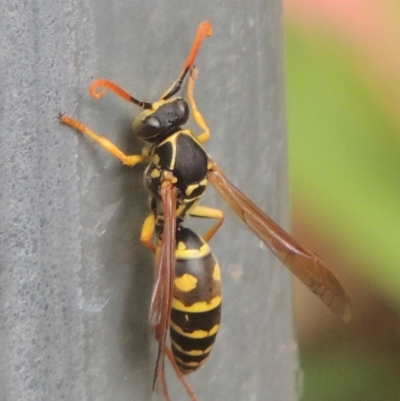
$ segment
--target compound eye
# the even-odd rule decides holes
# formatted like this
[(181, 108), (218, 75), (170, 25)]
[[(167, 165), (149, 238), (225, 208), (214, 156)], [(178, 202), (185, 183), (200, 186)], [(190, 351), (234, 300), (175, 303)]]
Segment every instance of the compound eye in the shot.
[(189, 108), (187, 103), (183, 98), (182, 100), (181, 98), (176, 101), (176, 105), (180, 113), (180, 116), (182, 116), (184, 121), (186, 119), (189, 117)]
[(161, 129), (161, 123), (158, 118), (154, 117), (155, 116), (151, 116), (144, 120), (146, 126), (148, 126), (154, 132), (159, 132)]

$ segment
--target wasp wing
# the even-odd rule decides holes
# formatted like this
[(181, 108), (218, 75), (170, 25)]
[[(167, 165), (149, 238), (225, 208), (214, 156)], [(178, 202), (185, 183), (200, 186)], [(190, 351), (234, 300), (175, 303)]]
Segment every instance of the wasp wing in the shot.
[(155, 330), (156, 338), (159, 344), (153, 382), (153, 389), (155, 389), (158, 379), (163, 375), (164, 367), (166, 340), (169, 324), (172, 300), (175, 271), (175, 247), (176, 219), (175, 215), (176, 203), (176, 187), (166, 180), (162, 185), (161, 192), (162, 205), (164, 216), (164, 221), (160, 252), (156, 254), (156, 264), (155, 279), (151, 301), (149, 318), (150, 324)]
[(228, 180), (222, 170), (214, 161), (207, 178), (233, 210), (268, 247), (286, 267), (326, 304), (329, 308), (346, 322), (351, 318), (351, 305), (348, 296), (340, 283), (322, 260), (315, 254), (301, 245), (260, 209)]

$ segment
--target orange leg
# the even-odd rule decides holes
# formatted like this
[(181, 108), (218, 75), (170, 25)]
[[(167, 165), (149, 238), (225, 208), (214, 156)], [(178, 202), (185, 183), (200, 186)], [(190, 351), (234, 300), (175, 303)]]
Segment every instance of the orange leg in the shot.
[(146, 218), (142, 226), (141, 237), (141, 242), (155, 254), (156, 248), (152, 241), (152, 237), (153, 237), (156, 218), (155, 214), (151, 212)]
[[(192, 401), (199, 401), (194, 392), (194, 391), (188, 382), (183, 374), (179, 369), (175, 361), (174, 357), (170, 348), (169, 347), (165, 347), (165, 353), (171, 364), (177, 376), (182, 383), (187, 393), (191, 400)], [(165, 376), (164, 379), (165, 381)]]
[(149, 159), (147, 155), (127, 155), (120, 150), (119, 148), (106, 138), (101, 136), (97, 134), (82, 123), (64, 114), (59, 114), (59, 121), (63, 124), (67, 125), (71, 127), (77, 131), (82, 133), (90, 137), (106, 150), (117, 158), (122, 161), (123, 164), (132, 167), (137, 164), (147, 162)]
[(212, 218), (218, 220), (202, 237), (205, 242), (208, 242), (216, 233), (223, 223), (224, 219), (224, 213), (220, 210), (204, 206), (196, 205), (189, 210), (189, 215), (193, 217), (206, 218)]
[(169, 394), (168, 387), (165, 375), (165, 367), (163, 366), (161, 373), (161, 382), (163, 395), (166, 401), (171, 401)]

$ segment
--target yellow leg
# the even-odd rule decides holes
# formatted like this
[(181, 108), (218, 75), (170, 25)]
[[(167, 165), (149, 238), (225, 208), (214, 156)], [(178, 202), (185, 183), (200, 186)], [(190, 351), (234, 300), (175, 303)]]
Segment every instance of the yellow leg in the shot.
[(152, 241), (152, 237), (154, 233), (154, 232), (156, 217), (154, 213), (152, 213), (146, 217), (142, 226), (141, 235), (141, 242), (147, 247), (154, 253), (155, 253), (156, 248), (153, 243)]
[(194, 99), (194, 83), (196, 79), (198, 74), (198, 70), (193, 66), (190, 72), (190, 76), (188, 82), (188, 90), (187, 94), (190, 105), (193, 118), (198, 125), (205, 131), (197, 136), (197, 140), (201, 143), (203, 143), (209, 139), (210, 135), (210, 130), (203, 116), (198, 109), (196, 103)]
[(220, 210), (204, 206), (194, 205), (189, 211), (189, 215), (193, 217), (210, 218), (217, 219), (217, 221), (202, 237), (207, 243), (215, 234), (221, 226), (224, 220), (224, 213)]
[(115, 145), (105, 137), (100, 136), (86, 126), (82, 123), (64, 114), (59, 114), (59, 121), (63, 124), (67, 125), (80, 132), (90, 137), (106, 150), (117, 158), (122, 161), (123, 164), (132, 167), (138, 163), (142, 163), (148, 161), (148, 155), (126, 155)]

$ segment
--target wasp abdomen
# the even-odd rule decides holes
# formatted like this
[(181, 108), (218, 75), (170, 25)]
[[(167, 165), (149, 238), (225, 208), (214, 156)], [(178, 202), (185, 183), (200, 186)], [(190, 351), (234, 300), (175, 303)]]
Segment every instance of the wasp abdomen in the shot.
[(218, 331), (221, 318), (221, 282), (219, 266), (208, 245), (196, 234), (191, 230), (180, 226), (177, 232), (176, 268), (171, 316), (170, 331), (172, 346), (172, 351), (179, 369), (184, 373), (189, 373), (199, 368), (205, 361), (210, 352)]

